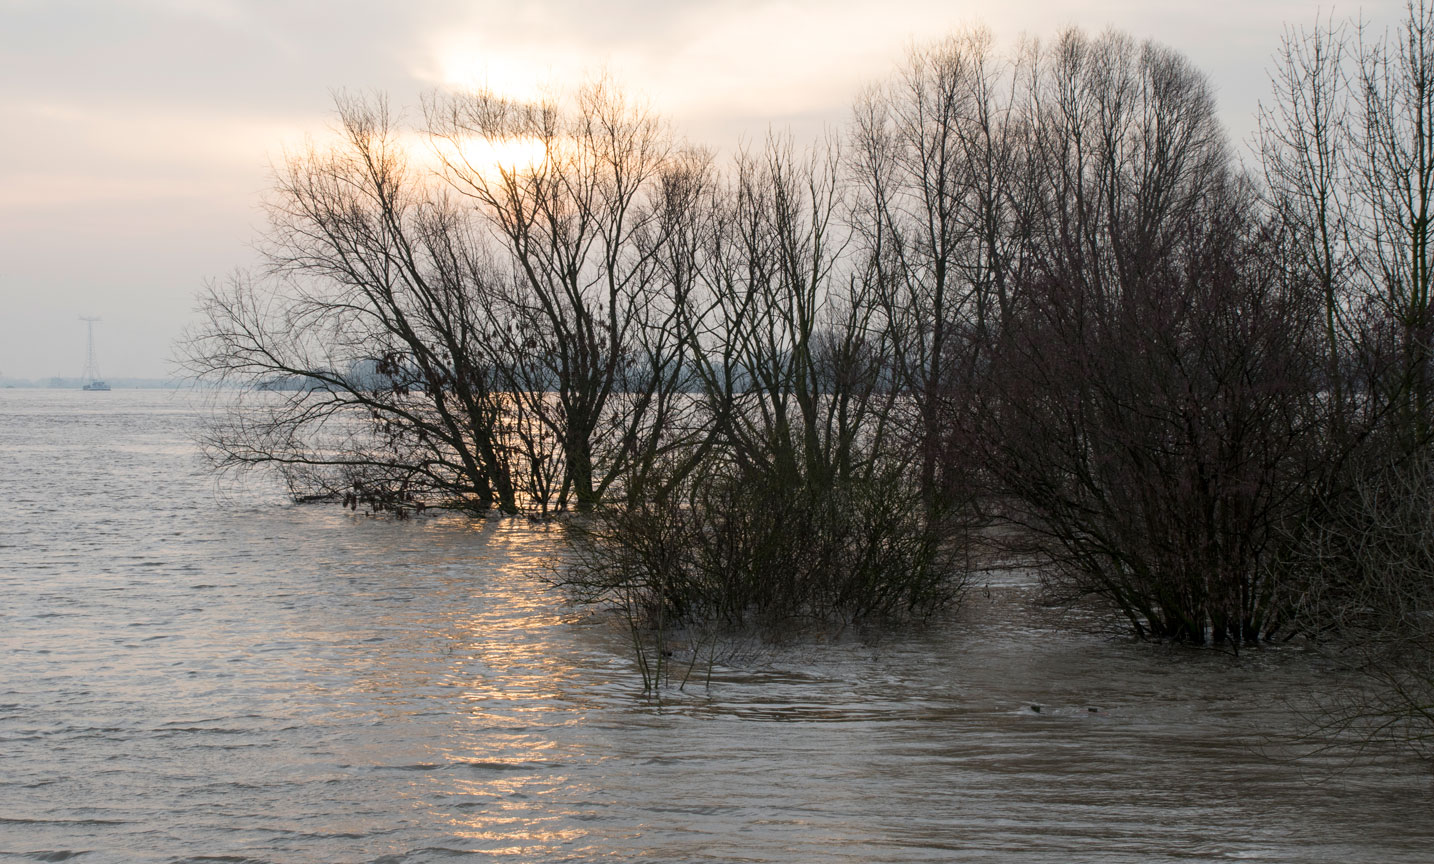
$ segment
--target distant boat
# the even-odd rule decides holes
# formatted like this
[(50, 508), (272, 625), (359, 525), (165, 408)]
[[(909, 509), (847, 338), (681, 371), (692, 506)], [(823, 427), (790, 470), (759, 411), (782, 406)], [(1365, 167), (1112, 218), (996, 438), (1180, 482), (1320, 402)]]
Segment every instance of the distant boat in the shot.
[(86, 365), (80, 379), (89, 381), (81, 387), (83, 391), (110, 391), (111, 387), (103, 380), (99, 370), (94, 347), (93, 330), (93, 324), (100, 320), (98, 317), (92, 317), (80, 316), (80, 320), (86, 321), (88, 329), (88, 348)]

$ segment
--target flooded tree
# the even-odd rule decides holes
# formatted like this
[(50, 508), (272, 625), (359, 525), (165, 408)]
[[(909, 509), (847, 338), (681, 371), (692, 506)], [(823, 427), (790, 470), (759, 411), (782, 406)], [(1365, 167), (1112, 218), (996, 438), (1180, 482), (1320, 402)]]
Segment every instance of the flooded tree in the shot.
[[(429, 102), (428, 113), (450, 185), (472, 205), (504, 265), (504, 279), (489, 285), (483, 300), (494, 322), (486, 356), (522, 415), (559, 447), (562, 482), (538, 506), (575, 504), (578, 510), (593, 510), (613, 488), (640, 482), (641, 471), (682, 423), (685, 359), (692, 348), (678, 322), (687, 275), (664, 267), (672, 233), (681, 229), (679, 184), (694, 168), (691, 154), (680, 151), (658, 119), (626, 98), (610, 81), (598, 81), (579, 89), (571, 105), (556, 99), (521, 105), (483, 91)], [(492, 153), (507, 146), (528, 151), (512, 164), (494, 163)]]
[(1428, 665), (1431, 568), (1427, 559), (1430, 447), (1434, 421), (1434, 343), (1430, 248), (1434, 171), (1434, 8), (1421, 0), (1409, 3), (1400, 29), (1386, 34), (1329, 19), (1287, 33), (1272, 76), (1277, 91), (1261, 113), (1262, 156), (1273, 208), (1295, 251), (1289, 269), (1320, 286), (1324, 299), (1329, 402), (1340, 407), (1332, 437), (1345, 468), (1310, 522), (1307, 543), (1291, 555), (1308, 574), (1300, 608), (1320, 636), (1350, 649), (1378, 686), (1335, 711), (1334, 722), (1373, 736), (1427, 741), (1430, 735), (1429, 697), (1434, 691), (1434, 672)]
[(1185, 59), (1166, 48), (1110, 33), (1094, 39), (1069, 31), (1043, 53), (1033, 99), (1029, 146), (1043, 178), (1025, 269), (1017, 280), (1012, 311), (993, 343), (990, 373), (976, 390), (984, 470), (993, 481), (995, 511), (1030, 534), (1052, 587), (1063, 595), (1099, 597), (1142, 635), (1192, 642), (1251, 642), (1275, 636), (1287, 623), (1276, 553), (1283, 531), (1298, 522), (1317, 488), (1322, 411), (1317, 355), (1311, 353), (1319, 319), (1305, 283), (1288, 278), (1279, 233), (1267, 227), (1257, 199), (1231, 163), (1207, 82)]
[(702, 153), (674, 149), (660, 122), (628, 103), (610, 84), (599, 82), (579, 91), (574, 105), (513, 105), (481, 92), (430, 105), (427, 137), (400, 129), (381, 102), (340, 99), (341, 144), (288, 160), (276, 177), (264, 273), (212, 286), (203, 303), (207, 320), (187, 343), (188, 367), (201, 378), (243, 388), (223, 393), (233, 409), (216, 415), (208, 439), (220, 466), (278, 466), (299, 497), (340, 495), (384, 506), (418, 496), (446, 506), (502, 510), (592, 509), (610, 494), (637, 495), (658, 458), (710, 432), (689, 396), (695, 325), (686, 322), (694, 268), (682, 258), (708, 170)]
[(901, 72), (889, 84), (871, 90), (857, 102), (852, 129), (853, 152), (847, 160), (855, 191), (853, 229), (874, 269), (872, 283), (892, 357), (892, 385), (903, 394), (905, 435), (920, 458), (919, 481), (930, 505), (951, 504), (967, 495), (960, 480), (970, 456), (953, 432), (967, 427), (959, 407), (967, 383), (989, 360), (987, 350), (1012, 308), (1016, 274), (1021, 271), (1031, 236), (1028, 222), (1033, 214), (1028, 118), (1021, 89), (1032, 69), (1024, 53), (1009, 61), (996, 53), (987, 30), (971, 30), (912, 52)]
[(684, 462), (667, 461), (669, 482), (649, 486), (650, 494), (605, 510), (581, 528), (575, 562), (561, 582), (586, 600), (609, 603), (624, 612), (650, 687), (665, 678), (668, 638), (678, 630), (700, 645), (715, 632), (755, 626), (767, 633), (885, 618), (920, 618), (958, 598), (964, 585), (964, 547), (926, 505), (907, 438), (897, 434), (893, 410), (902, 393), (891, 386), (891, 362), (871, 260), (851, 251), (843, 177), (835, 144), (798, 153), (787, 139), (773, 137), (762, 150), (740, 153), (698, 242), (701, 271), (689, 304), (698, 388), (693, 392), (712, 431)]
[(279, 469), (296, 497), (339, 497), (384, 509), (433, 496), (446, 505), (517, 512), (511, 458), (499, 430), (506, 397), (484, 349), (490, 325), (481, 300), (493, 275), (483, 248), (455, 202), (413, 165), (402, 134), (383, 99), (339, 98), (339, 139), (332, 147), (293, 155), (278, 168), (268, 210), (271, 228), (260, 243), (267, 263), (258, 274), (242, 274), (210, 286), (200, 301), (203, 320), (184, 343), (185, 364), (199, 378), (229, 388), (214, 392), (221, 404), (207, 428), (205, 443), (216, 464), (226, 468), (267, 466)]

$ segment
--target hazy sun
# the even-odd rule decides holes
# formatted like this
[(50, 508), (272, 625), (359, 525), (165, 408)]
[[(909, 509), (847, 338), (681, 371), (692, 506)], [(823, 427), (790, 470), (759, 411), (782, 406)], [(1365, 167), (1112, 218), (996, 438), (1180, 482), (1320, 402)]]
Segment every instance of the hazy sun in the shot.
[(496, 172), (500, 169), (510, 172), (526, 172), (541, 166), (548, 156), (547, 148), (542, 140), (532, 137), (510, 138), (498, 140), (472, 137), (461, 140), (456, 146), (457, 154), (472, 170)]
[(518, 102), (539, 102), (555, 83), (573, 83), (580, 73), (578, 53), (561, 50), (561, 46), (549, 45), (533, 51), (533, 46), (493, 45), (475, 34), (450, 34), (433, 47), (430, 78), (447, 90), (486, 90), (498, 96)]
[(425, 138), (415, 134), (407, 149), (431, 169), (441, 173), (454, 170), (488, 183), (501, 182), (503, 175), (523, 174), (539, 170), (551, 156), (550, 148), (540, 139), (533, 137), (515, 137), (499, 139), (488, 139), (478, 136), (471, 136), (455, 140), (446, 138)]

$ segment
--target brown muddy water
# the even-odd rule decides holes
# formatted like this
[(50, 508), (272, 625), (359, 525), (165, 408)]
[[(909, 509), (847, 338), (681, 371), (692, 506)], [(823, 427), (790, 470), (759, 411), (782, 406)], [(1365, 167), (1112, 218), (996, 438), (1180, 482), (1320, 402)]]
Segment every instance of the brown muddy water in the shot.
[(196, 417), (184, 395), (141, 391), (101, 393), (0, 390), (0, 856), (16, 860), (333, 862), (526, 861), (1426, 862), (1434, 859), (1434, 794), (1429, 766), (1392, 754), (1301, 756), (1285, 742), (1304, 727), (1296, 711), (1339, 679), (1319, 658), (1296, 647), (1250, 651), (1239, 657), (1114, 640), (1038, 607), (1030, 573), (987, 574), (963, 610), (920, 631), (871, 639), (855, 635), (740, 652), (658, 703), (646, 698), (620, 631), (544, 586), (542, 564), (557, 549), (553, 533), (522, 520), (377, 520), (327, 507), (291, 507), (267, 485), (221, 486), (201, 470), (191, 441)]

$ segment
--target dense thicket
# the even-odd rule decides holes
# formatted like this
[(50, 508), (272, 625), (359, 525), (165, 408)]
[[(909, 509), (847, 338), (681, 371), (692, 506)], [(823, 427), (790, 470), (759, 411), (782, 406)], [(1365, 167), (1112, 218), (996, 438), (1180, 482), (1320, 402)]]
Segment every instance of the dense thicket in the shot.
[[(634, 625), (924, 614), (960, 592), (963, 556), (980, 526), (1010, 524), (1054, 590), (1103, 602), (1138, 634), (1205, 644), (1360, 631), (1345, 611), (1374, 597), (1424, 597), (1390, 588), (1395, 560), (1410, 584), (1434, 575), (1406, 546), (1424, 530), (1371, 489), (1423, 488), (1434, 408), (1428, 243), (1434, 190), (1434, 16), (1420, 1), (1396, 38), (1371, 43), (1334, 24), (1288, 34), (1260, 125), (1261, 176), (1249, 177), (1232, 157), (1206, 78), (1173, 50), (1122, 35), (1073, 32), (1003, 55), (977, 30), (914, 51), (896, 76), (860, 96), (844, 134), (803, 149), (778, 135), (720, 165), (603, 81), (544, 104), (516, 104), (489, 92), (431, 99), (418, 137), (399, 128), (381, 101), (342, 100), (340, 142), (288, 160), (275, 183), (265, 272), (212, 286), (187, 356), (199, 376), (248, 386), (210, 428), (210, 447), (221, 465), (277, 465), (297, 493), (402, 508), (414, 502), (484, 511), (583, 511), (583, 544), (572, 587), (628, 608)], [(1350, 538), (1389, 522), (1402, 526), (1366, 551)]]

